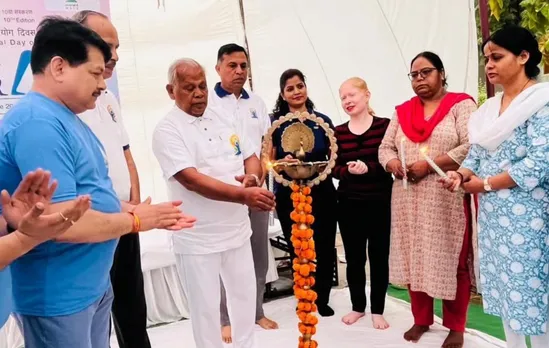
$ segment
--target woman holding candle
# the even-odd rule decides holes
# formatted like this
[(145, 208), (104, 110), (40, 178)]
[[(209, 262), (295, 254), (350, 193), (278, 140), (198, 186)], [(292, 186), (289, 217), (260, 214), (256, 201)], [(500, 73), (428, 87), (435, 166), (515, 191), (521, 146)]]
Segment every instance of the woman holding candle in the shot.
[(454, 190), (462, 186), (466, 192), (481, 193), (479, 208), (479, 235), (480, 277), (485, 312), (503, 318), (508, 347), (526, 348), (526, 336), (530, 335), (532, 348), (549, 347), (548, 321), (549, 273), (549, 143), (547, 139), (549, 132), (549, 83), (535, 83), (540, 70), (538, 66), (542, 58), (537, 41), (529, 31), (520, 27), (510, 26), (496, 32), (482, 45), (486, 61), (486, 72), (491, 83), (501, 85), (504, 92), (490, 99), (472, 115), (469, 124), (471, 150), (459, 171), (448, 173), (449, 179), (445, 180), (447, 189)]
[[(335, 313), (328, 305), (330, 292), (332, 287), (335, 258), (335, 239), (337, 224), (336, 210), (337, 206), (337, 197), (331, 175), (328, 178), (312, 188), (313, 210), (315, 221), (312, 225), (316, 247), (317, 261), (316, 283), (314, 289), (318, 294), (317, 304), (319, 314), (323, 316), (331, 316)], [(330, 118), (314, 110), (314, 104), (308, 97), (304, 74), (296, 69), (289, 69), (280, 76), (280, 93), (273, 112), (274, 121), (290, 112), (307, 112), (320, 117), (333, 128)], [(295, 257), (292, 246), (291, 237), (292, 222), (290, 218), (290, 214), (294, 208), (290, 197), (292, 189), (276, 184), (276, 211), (286, 240), (291, 250), (291, 257)], [(306, 154), (305, 161), (327, 161), (330, 151), (330, 143), (323, 129), (311, 121), (303, 122), (312, 129), (315, 139), (313, 150)], [(283, 131), (293, 122), (286, 122), (272, 134), (272, 138), (274, 150), (273, 159), (278, 160), (291, 158), (292, 154), (285, 152), (281, 143)]]
[(377, 329), (387, 329), (389, 325), (383, 316), (389, 273), (390, 213), (392, 178), (379, 163), (378, 154), (379, 147), (389, 124), (390, 119), (377, 117), (369, 106), (370, 93), (366, 83), (362, 78), (354, 77), (344, 82), (339, 89), (342, 107), (350, 117), (350, 121), (336, 127), (336, 135), (338, 146), (338, 156), (333, 173), (334, 177), (340, 180), (338, 187), (338, 221), (345, 251), (347, 266), (346, 270), (353, 311), (341, 318), (345, 324), (351, 325), (365, 315), (366, 305), (366, 278), (365, 269), (367, 257), (366, 252), (368, 247), (371, 290), (370, 301), (373, 325)]
[[(471, 281), (468, 259), (471, 248), (471, 227), (464, 210), (470, 207), (469, 197), (444, 191), (437, 181), (438, 176), (421, 154), (420, 149), (445, 171), (457, 169), (469, 150), (467, 127), (469, 116), (477, 107), (471, 97), (465, 94), (451, 93), (446, 90), (446, 72), (439, 56), (431, 52), (422, 52), (412, 60), (409, 76), (416, 96), (396, 108), (396, 116), (391, 121), (379, 150), (379, 159), (382, 166), (397, 179), (393, 185), (391, 212), (390, 282), (394, 284), (408, 285), (415, 324), (403, 336), (408, 341), (417, 342), (433, 323), (433, 298), (443, 299), (443, 325), (451, 330), (443, 345), (444, 348), (462, 347), (470, 293)], [(407, 191), (403, 187), (402, 179), (406, 174), (409, 180)], [(405, 157), (407, 165), (404, 171), (401, 158)]]

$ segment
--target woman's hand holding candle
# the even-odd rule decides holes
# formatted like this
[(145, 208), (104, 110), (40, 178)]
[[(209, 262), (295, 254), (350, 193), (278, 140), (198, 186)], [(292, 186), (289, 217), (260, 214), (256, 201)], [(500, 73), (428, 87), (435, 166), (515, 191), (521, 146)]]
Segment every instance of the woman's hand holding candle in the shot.
[(430, 172), (430, 168), (429, 164), (425, 161), (420, 160), (408, 166), (407, 177), (414, 183), (416, 183), (420, 181), (427, 176)]
[(458, 190), (463, 183), (463, 177), (461, 173), (454, 171), (450, 171), (446, 173), (447, 177), (440, 177), (438, 180), (443, 186), (446, 189), (451, 192), (454, 192)]

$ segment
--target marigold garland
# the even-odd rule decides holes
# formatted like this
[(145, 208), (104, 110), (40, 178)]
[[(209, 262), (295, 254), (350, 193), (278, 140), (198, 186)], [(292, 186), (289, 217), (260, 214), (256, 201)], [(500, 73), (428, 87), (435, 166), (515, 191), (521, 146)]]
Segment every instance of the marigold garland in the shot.
[(292, 192), (291, 197), (294, 209), (290, 216), (294, 223), (292, 226), (292, 236), (291, 241), (295, 251), (296, 257), (293, 261), (294, 279), (294, 293), (298, 301), (296, 312), (300, 321), (298, 325), (299, 330), (302, 335), (299, 339), (298, 348), (317, 348), (319, 343), (311, 338), (316, 332), (316, 326), (319, 320), (313, 313), (317, 311), (317, 307), (315, 303), (317, 297), (317, 293), (311, 289), (315, 283), (314, 273), (316, 272), (316, 258), (315, 245), (311, 226), (315, 220), (312, 214), (312, 206), (311, 187), (294, 184), (291, 185)]

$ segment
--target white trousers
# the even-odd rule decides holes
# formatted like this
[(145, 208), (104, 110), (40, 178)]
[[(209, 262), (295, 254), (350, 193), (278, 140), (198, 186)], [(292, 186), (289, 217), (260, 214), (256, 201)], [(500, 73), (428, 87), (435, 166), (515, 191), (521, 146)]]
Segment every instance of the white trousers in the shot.
[(8, 348), (8, 341), (7, 326), (8, 326), (7, 324), (1, 327), (0, 328), (0, 348)]
[[(506, 338), (507, 348), (527, 348), (526, 341), (526, 336), (518, 334), (512, 330), (507, 322), (503, 322)], [(531, 344), (531, 348), (549, 348), (549, 333), (538, 336), (530, 336)]]
[(195, 343), (197, 348), (223, 348), (221, 336), (220, 316), (220, 276), (226, 289), (228, 314), (231, 320), (233, 348), (255, 348), (254, 336), (256, 304), (256, 284), (254, 266), (250, 242), (246, 241), (241, 247), (218, 253), (199, 255), (186, 255), (176, 254), (176, 260), (177, 268), (183, 282), (183, 287), (188, 299), (192, 326)]

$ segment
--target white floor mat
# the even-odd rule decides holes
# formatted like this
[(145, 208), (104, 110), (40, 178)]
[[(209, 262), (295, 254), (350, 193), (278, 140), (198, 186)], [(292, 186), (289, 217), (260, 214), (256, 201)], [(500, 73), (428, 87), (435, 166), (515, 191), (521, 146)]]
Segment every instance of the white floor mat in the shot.
[[(353, 347), (384, 348), (399, 348), (404, 347), (427, 348), (439, 348), (447, 334), (447, 330), (437, 324), (416, 344), (405, 342), (402, 337), (403, 333), (409, 328), (413, 321), (408, 303), (391, 298), (387, 298), (386, 311), (386, 318), (391, 325), (390, 329), (383, 331), (373, 329), (368, 315), (353, 326), (347, 326), (341, 322), (340, 318), (350, 310), (350, 301), (347, 289), (332, 291), (332, 297), (330, 303), (336, 312), (334, 317), (320, 319), (315, 337), (321, 348), (349, 348)], [(257, 327), (256, 334), (256, 346), (263, 348), (288, 348), (297, 347), (298, 338), (297, 321), (295, 314), (295, 298), (285, 298), (265, 304), (265, 311), (268, 316), (279, 323), (280, 330), (266, 331)], [(191, 322), (187, 320), (150, 329), (149, 334), (153, 348), (196, 348), (193, 341)], [(485, 348), (506, 347), (503, 342), (475, 331), (467, 331), (465, 348)], [(118, 348), (114, 336), (111, 348)]]

